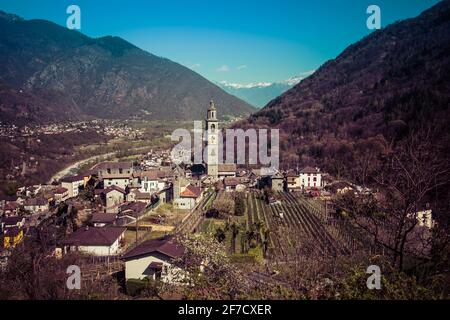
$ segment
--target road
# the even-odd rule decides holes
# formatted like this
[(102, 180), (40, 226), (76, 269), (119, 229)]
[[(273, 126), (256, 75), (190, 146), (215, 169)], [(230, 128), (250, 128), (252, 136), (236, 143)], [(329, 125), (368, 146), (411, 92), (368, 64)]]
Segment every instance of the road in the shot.
[(50, 184), (55, 180), (57, 181), (62, 178), (68, 175), (72, 174), (76, 174), (76, 171), (82, 166), (89, 162), (98, 160), (99, 159), (104, 159), (115, 155), (118, 152), (112, 152), (104, 154), (90, 157), (86, 159), (81, 160), (70, 165), (62, 170), (58, 172), (54, 175), (52, 177), (48, 182), (48, 184)]
[[(54, 175), (52, 177), (48, 182), (48, 184), (51, 184), (54, 180), (58, 181), (60, 179), (68, 175), (75, 175), (77, 170), (82, 166), (89, 162), (94, 161), (100, 159), (105, 159), (111, 157), (117, 154), (118, 151), (108, 153), (94, 156), (84, 159), (72, 164), (62, 170), (58, 172)], [(147, 146), (131, 148), (128, 150), (131, 151), (137, 152), (141, 150), (144, 150), (149, 147)]]

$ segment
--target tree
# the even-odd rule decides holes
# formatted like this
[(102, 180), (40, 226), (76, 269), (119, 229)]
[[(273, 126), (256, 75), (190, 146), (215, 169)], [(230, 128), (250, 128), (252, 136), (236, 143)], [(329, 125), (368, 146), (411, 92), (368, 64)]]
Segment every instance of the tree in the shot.
[(218, 227), (220, 228), (217, 228), (215, 232), (214, 237), (219, 243), (221, 243), (225, 240), (226, 236), (225, 232), (222, 228)]
[(234, 214), (237, 216), (243, 216), (245, 213), (246, 207), (244, 198), (244, 194), (240, 193), (237, 193), (235, 197), (235, 203)]
[(368, 195), (350, 196), (342, 197), (335, 202), (337, 207), (353, 214), (353, 221), (368, 234), (372, 237), (373, 241), (390, 252), (392, 260), (392, 265), (400, 270), (404, 269), (405, 253), (426, 258), (432, 245), (432, 237), (418, 235), (418, 222), (417, 213), (425, 209), (432, 200), (437, 204), (436, 191), (445, 186), (449, 187), (450, 170), (445, 156), (441, 147), (434, 144), (433, 134), (428, 130), (419, 133), (410, 135), (405, 141), (393, 147), (383, 156), (381, 165), (371, 169), (370, 180), (372, 181), (371, 188), (378, 191)]
[(227, 217), (233, 214), (234, 210), (234, 201), (230, 199), (223, 197), (216, 200), (213, 205), (213, 209), (215, 209), (219, 212), (222, 217)]
[(231, 253), (236, 253), (236, 240), (237, 236), (239, 233), (241, 228), (239, 224), (234, 221), (230, 223), (227, 222), (226, 229), (227, 231), (228, 229), (231, 233)]

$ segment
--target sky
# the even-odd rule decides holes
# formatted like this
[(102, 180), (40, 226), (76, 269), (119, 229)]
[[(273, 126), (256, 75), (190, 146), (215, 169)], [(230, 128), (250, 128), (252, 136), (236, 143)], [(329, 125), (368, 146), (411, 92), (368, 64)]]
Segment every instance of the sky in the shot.
[(305, 76), (328, 60), (336, 57), (349, 45), (374, 31), (367, 28), (366, 21), (369, 16), (366, 12), (368, 6), (374, 4), (380, 6), (382, 27), (399, 20), (416, 16), (439, 1), (435, 0), (255, 0), (131, 0), (123, 1), (113, 0), (0, 0), (0, 10), (19, 15), (26, 19), (46, 19), (65, 26), (68, 15), (65, 11), (70, 4), (78, 5), (81, 10), (81, 32), (92, 37), (99, 37), (108, 35), (119, 36), (147, 51), (183, 64), (211, 81), (219, 82), (224, 81), (243, 84), (263, 82), (279, 82), (294, 76)]

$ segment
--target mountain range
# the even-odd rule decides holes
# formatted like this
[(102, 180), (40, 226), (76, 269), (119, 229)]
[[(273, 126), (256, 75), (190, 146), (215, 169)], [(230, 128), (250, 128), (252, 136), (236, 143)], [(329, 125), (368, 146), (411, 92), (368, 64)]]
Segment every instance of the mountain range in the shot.
[(316, 165), (337, 176), (350, 177), (358, 161), (371, 153), (400, 144), (417, 132), (433, 132), (429, 143), (440, 147), (442, 153), (434, 157), (450, 162), (450, 60), (450, 1), (442, 1), (415, 18), (400, 21), (374, 32), (344, 50), (338, 57), (325, 63), (313, 74), (271, 102), (261, 110), (235, 125), (240, 128), (259, 127), (280, 128), (282, 165), (291, 168), (300, 165)]
[(256, 110), (247, 103), (227, 93), (195, 72), (179, 64), (144, 51), (121, 38), (110, 36), (95, 39), (45, 20), (25, 20), (20, 17), (0, 11), (0, 114), (2, 122), (20, 124), (39, 123), (63, 120), (99, 118), (144, 118), (160, 120), (171, 119), (191, 120), (203, 118), (210, 99), (214, 99), (222, 117), (237, 117), (249, 114)]
[(265, 82), (245, 84), (233, 83), (228, 82), (224, 81), (217, 83), (219, 86), (227, 92), (241, 99), (258, 108), (262, 108), (269, 102), (273, 99), (279, 96), (300, 82), (304, 77), (292, 77), (287, 80), (279, 82)]

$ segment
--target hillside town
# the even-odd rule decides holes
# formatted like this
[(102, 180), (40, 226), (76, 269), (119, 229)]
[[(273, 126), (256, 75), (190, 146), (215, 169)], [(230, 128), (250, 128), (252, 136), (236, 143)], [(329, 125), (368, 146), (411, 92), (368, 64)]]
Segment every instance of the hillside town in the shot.
[[(15, 195), (1, 197), (0, 204), (1, 267), (5, 268), (12, 252), (26, 241), (35, 239), (39, 233), (56, 228), (63, 234), (53, 247), (53, 259), (59, 259), (70, 253), (78, 252), (96, 263), (108, 261), (97, 273), (106, 276), (114, 272), (124, 272), (125, 281), (151, 279), (176, 284), (186, 278), (186, 271), (174, 262), (183, 256), (183, 246), (175, 240), (178, 235), (207, 232), (210, 217), (227, 216), (226, 209), (221, 209), (221, 204), (231, 203), (234, 209), (230, 211), (238, 215), (238, 203), (243, 200), (245, 210), (244, 219), (229, 217), (225, 225), (211, 230), (220, 240), (220, 234), (239, 222), (243, 223), (243, 231), (232, 232), (230, 253), (248, 254), (252, 248), (260, 250), (264, 260), (286, 261), (285, 246), (277, 232), (283, 224), (299, 233), (307, 232), (323, 250), (350, 252), (357, 246), (352, 238), (340, 246), (339, 242), (343, 237), (336, 228), (332, 230), (329, 222), (333, 211), (327, 205), (333, 197), (346, 194), (361, 195), (376, 194), (372, 190), (358, 186), (348, 181), (339, 180), (313, 166), (277, 171), (268, 176), (262, 169), (249, 169), (232, 164), (219, 164), (216, 156), (218, 147), (211, 135), (217, 135), (219, 124), (216, 107), (211, 100), (205, 123), (209, 156), (204, 164), (185, 164), (172, 161), (170, 150), (156, 150), (142, 156), (139, 162), (107, 161), (95, 164), (91, 168), (76, 175), (65, 176), (55, 183), (19, 187)], [(432, 230), (434, 222), (430, 209), (416, 214), (423, 229)], [(241, 232), (259, 234), (257, 238), (241, 238), (241, 243), (236, 245), (236, 237)]]

